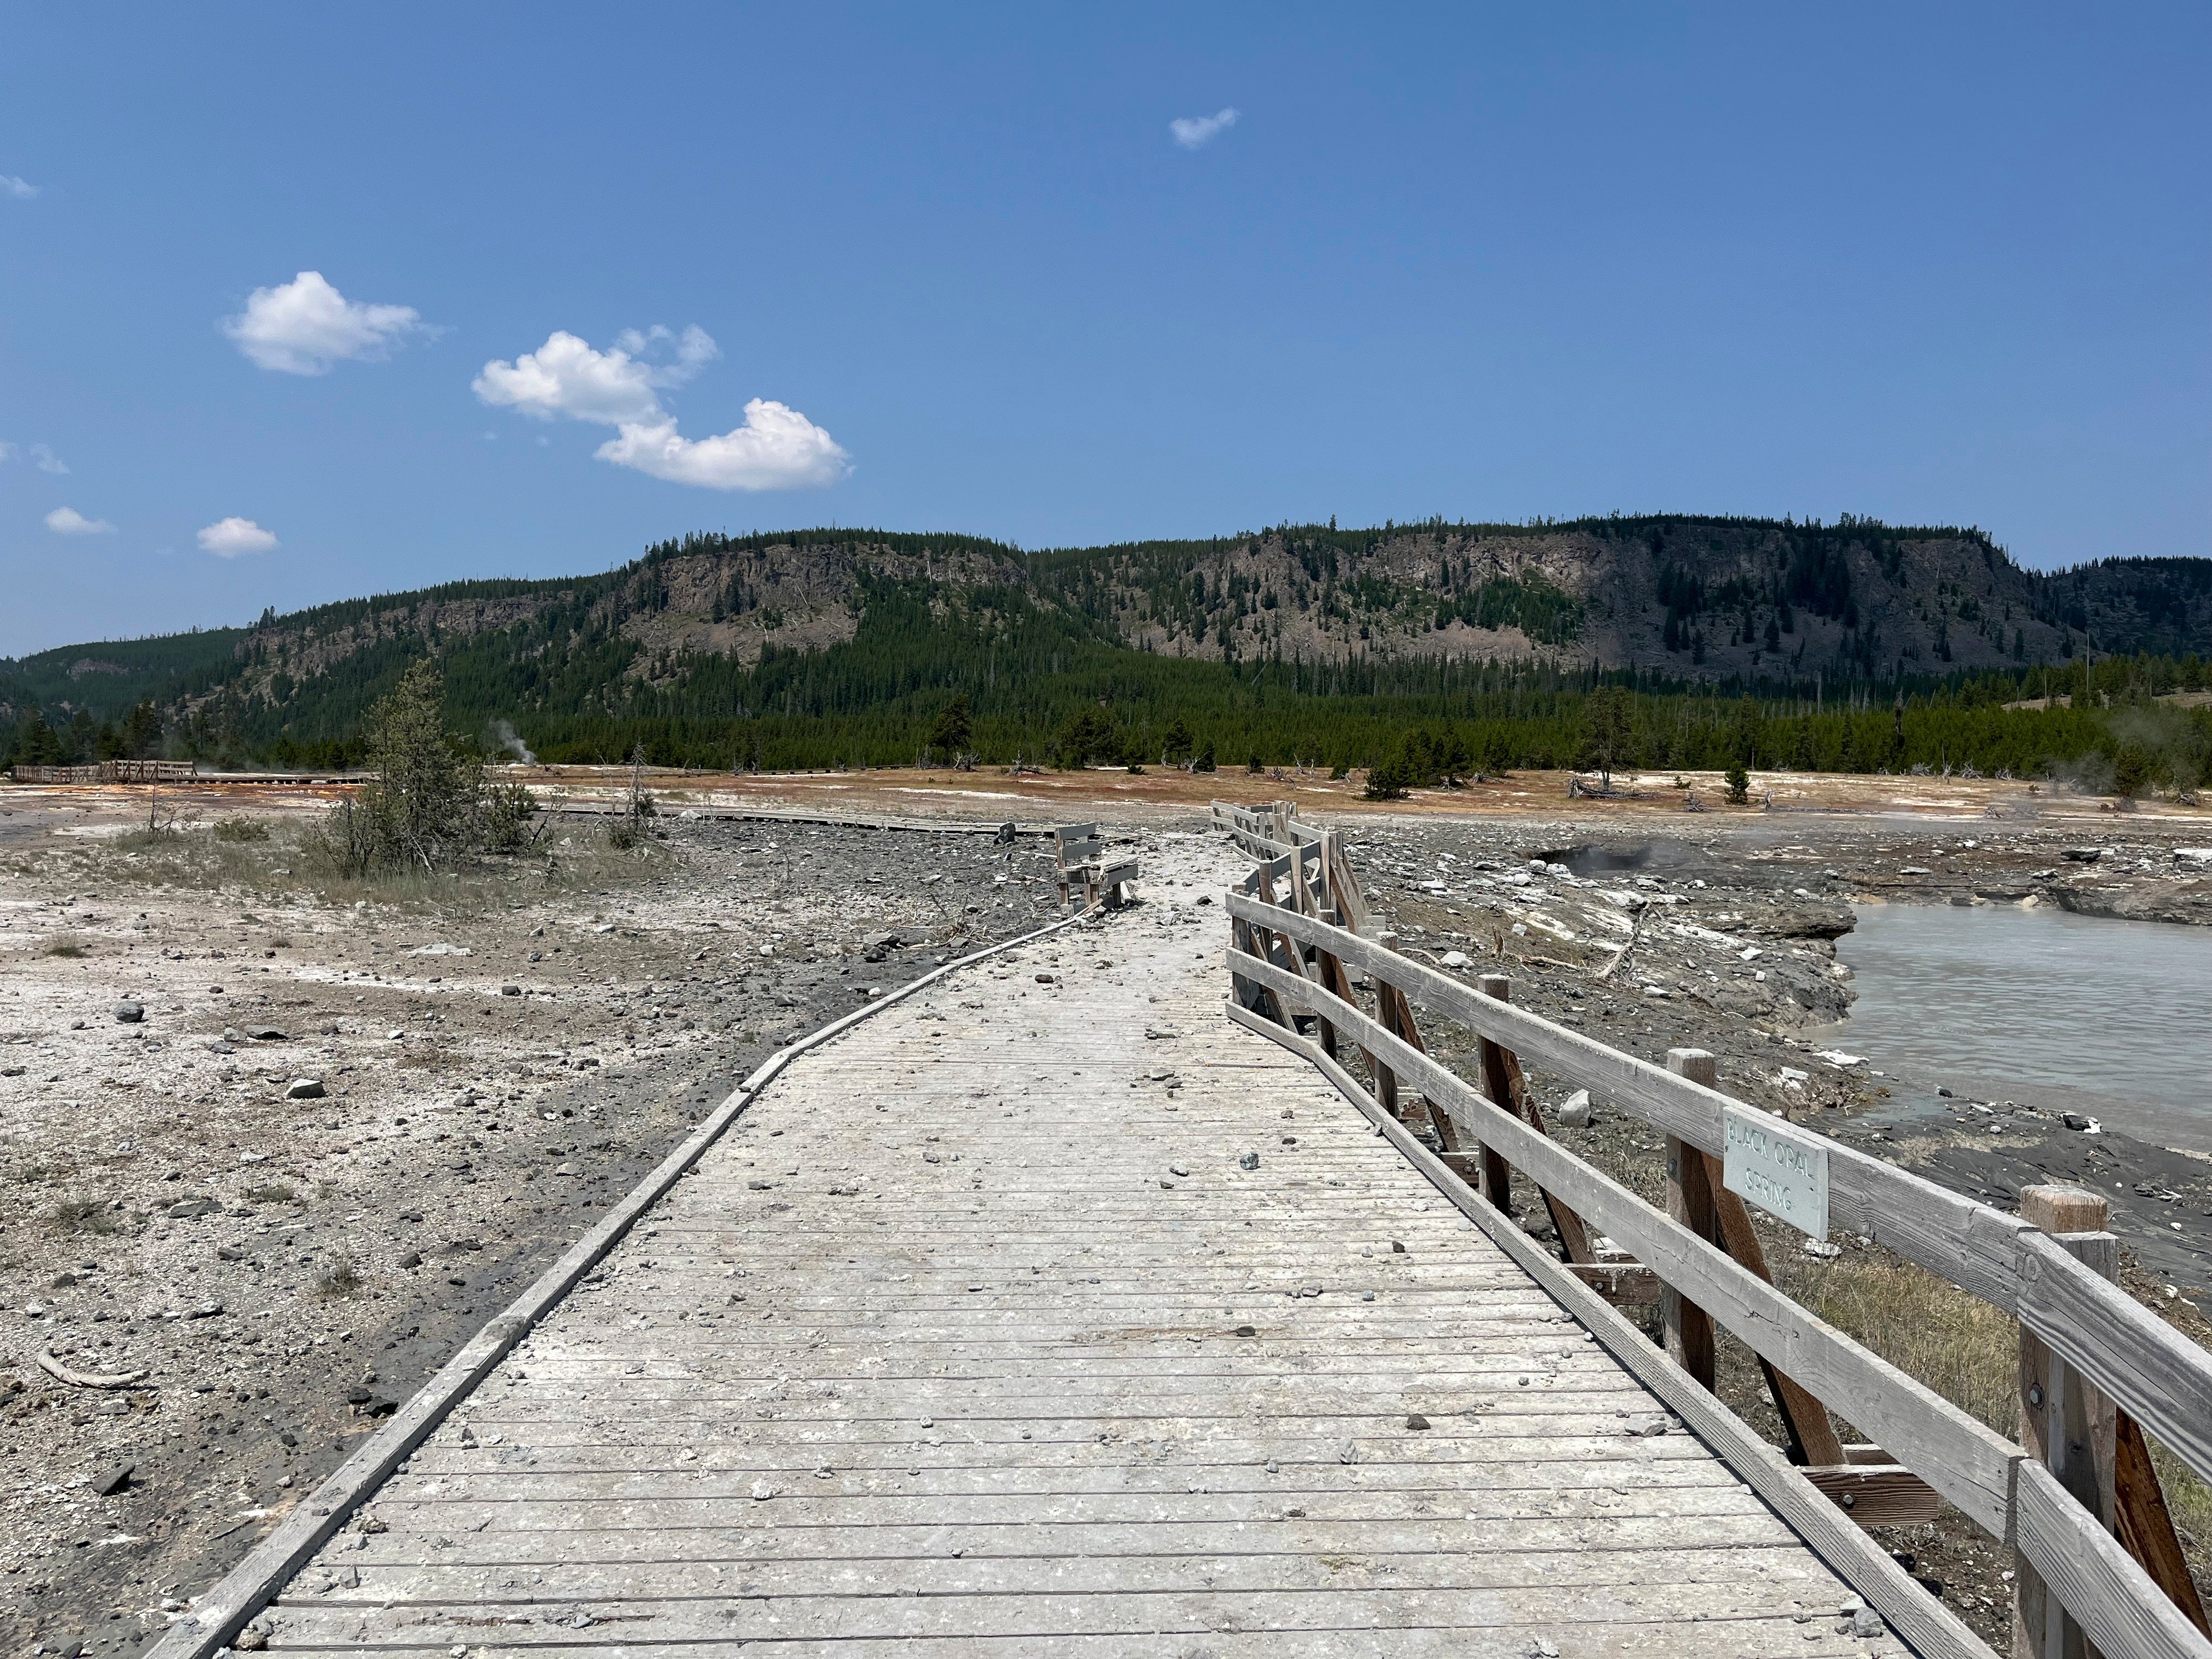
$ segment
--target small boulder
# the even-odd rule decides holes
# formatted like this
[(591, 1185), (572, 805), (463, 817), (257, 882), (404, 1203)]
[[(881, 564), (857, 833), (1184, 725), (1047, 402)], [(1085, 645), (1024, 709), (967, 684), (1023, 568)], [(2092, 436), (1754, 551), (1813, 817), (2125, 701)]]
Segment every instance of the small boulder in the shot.
[(1238, 1161), (1240, 1169), (1246, 1171), (1255, 1171), (1260, 1166), (1260, 1155), (1255, 1152), (1246, 1152), (1241, 1155)]
[(2069, 1111), (2062, 1114), (2063, 1127), (2069, 1131), (2086, 1132), (2091, 1128), (2092, 1120), (2081, 1114)]
[(105, 1497), (118, 1494), (129, 1488), (134, 1467), (126, 1462), (110, 1466), (95, 1473), (88, 1482), (95, 1495)]
[(286, 1098), (296, 1100), (318, 1099), (325, 1097), (326, 1092), (323, 1081), (317, 1079), (298, 1079), (292, 1081), (286, 1091)]
[(137, 1024), (143, 1022), (144, 1016), (143, 1006), (137, 1001), (125, 1000), (114, 1004), (112, 1015), (116, 1022), (125, 1024)]
[(504, 997), (519, 997), (522, 994), (520, 985), (514, 983), (507, 983), (501, 986), (501, 994)]
[(1431, 1425), (1430, 1420), (1424, 1415), (1417, 1413), (1408, 1414), (1405, 1421), (1405, 1426), (1408, 1431), (1420, 1431), (1429, 1430)]
[(246, 1036), (256, 1041), (272, 1042), (281, 1042), (289, 1041), (289, 1034), (282, 1029), (267, 1025), (246, 1027)]
[(1595, 1116), (1589, 1091), (1578, 1090), (1571, 1094), (1558, 1109), (1556, 1122), (1559, 1127), (1583, 1129), (1591, 1127)]
[(1471, 959), (1462, 951), (1455, 950), (1445, 952), (1439, 959), (1441, 964), (1449, 969), (1462, 969), (1470, 965)]

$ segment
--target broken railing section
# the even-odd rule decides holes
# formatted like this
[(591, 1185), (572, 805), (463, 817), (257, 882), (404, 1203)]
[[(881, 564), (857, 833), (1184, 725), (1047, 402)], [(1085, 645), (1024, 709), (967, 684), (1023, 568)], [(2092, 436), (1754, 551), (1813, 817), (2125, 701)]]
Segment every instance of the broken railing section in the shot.
[[(1678, 1048), (1658, 1067), (1514, 1006), (1505, 975), (1483, 975), (1476, 988), (1398, 954), (1376, 930), (1338, 837), (1298, 821), (1288, 802), (1257, 812), (1216, 803), (1214, 822), (1257, 862), (1229, 899), (1232, 1000), (1346, 1067), (1357, 1053), (1376, 1103), (1409, 1128), (1433, 1137), (1444, 1166), (1509, 1220), (1515, 1171), (1530, 1180), (1548, 1211), (1565, 1270), (1616, 1305), (1656, 1307), (1668, 1357), (1708, 1391), (1714, 1388), (1715, 1328), (1726, 1328), (1757, 1355), (1801, 1474), (1865, 1528), (1928, 1520), (1948, 1501), (2016, 1553), (2015, 1653), (2212, 1658), (2212, 1640), (2148, 1452), (2147, 1430), (2203, 1479), (2212, 1480), (2212, 1357), (2112, 1283), (2118, 1255), (2101, 1197), (2069, 1188), (2027, 1188), (2020, 1216), (2007, 1215), (1808, 1129), (1784, 1132), (1820, 1157), (1826, 1215), (2019, 1318), (2021, 1443), (2003, 1438), (1777, 1290), (1743, 1200), (1723, 1181), (1727, 1115), (1750, 1109), (1717, 1092), (1711, 1054)], [(1659, 1211), (1553, 1140), (1522, 1074), (1523, 1057), (1661, 1132), (1666, 1155), (1666, 1208)], [(1455, 1021), (1478, 1036), (1479, 1086), (1431, 1056), (1416, 1024), (1416, 1006)], [(1823, 1401), (1879, 1443), (1843, 1443)]]
[(1079, 908), (1091, 908), (1103, 902), (1109, 908), (1121, 908), (1139, 874), (1139, 863), (1133, 855), (1110, 853), (1098, 823), (1093, 823), (1057, 828), (1054, 832), (1058, 866), (1057, 878), (1061, 906), (1065, 909), (1073, 899), (1080, 899)]

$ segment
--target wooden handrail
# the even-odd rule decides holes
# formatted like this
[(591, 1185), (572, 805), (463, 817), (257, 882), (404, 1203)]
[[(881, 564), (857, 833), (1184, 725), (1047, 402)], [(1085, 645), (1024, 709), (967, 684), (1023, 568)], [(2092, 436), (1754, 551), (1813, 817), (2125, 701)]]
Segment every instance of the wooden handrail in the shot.
[[(1317, 1021), (1326, 1048), (1318, 1051), (1285, 1030), (1278, 1040), (1312, 1058), (1342, 1088), (1354, 1085), (1332, 1057), (1344, 1037), (1358, 1044), (1388, 1112), (1400, 1083), (1421, 1089), (1451, 1169), (1474, 1172), (1450, 1148), (1473, 1143), (1527, 1171), (1553, 1209), (1604, 1227), (1674, 1294), (1709, 1313), (1760, 1357), (1805, 1474), (1845, 1505), (1861, 1484), (1910, 1498), (1916, 1475), (2020, 1554), (2021, 1583), (2036, 1583), (2110, 1659), (2212, 1659), (2203, 1615), (2179, 1558), (2153, 1479), (2112, 1522), (2075, 1498), (2038, 1460), (1774, 1289), (1741, 1203), (1719, 1186), (1723, 1111), (1738, 1104), (1713, 1087), (1709, 1066), (1663, 1070), (1558, 1025), (1492, 996), (1360, 936), (1366, 912), (1340, 840), (1295, 822), (1289, 803), (1266, 817), (1216, 802), (1215, 822), (1268, 860), (1228, 897), (1240, 1020), (1273, 1033), (1302, 1013)], [(2099, 1274), (2096, 1252), (1808, 1130), (1826, 1147), (1832, 1218), (2018, 1317), (2025, 1332), (2122, 1407), (2123, 1443), (2146, 1468), (2139, 1421), (2202, 1476), (2212, 1480), (2212, 1357)], [(1506, 1070), (1486, 1060), (1480, 1088), (1431, 1057), (1412, 1025), (1414, 1003), (1465, 1024), (1482, 1039), (1484, 1054), (1532, 1058), (1666, 1133), (1683, 1199), (1681, 1217), (1670, 1218), (1559, 1145), (1518, 1111)], [(1848, 1468), (1820, 1401), (1889, 1449), (1854, 1448)], [(1355, 1002), (1346, 969), (1373, 982), (1379, 1018)], [(1692, 1190), (1714, 1194), (1710, 1218), (1688, 1199)]]
[(1349, 1004), (1286, 970), (1254, 958), (1238, 964), (1242, 972), (1331, 1020), (1449, 1113), (1470, 1137), (1498, 1148), (1547, 1192), (1555, 1192), (1771, 1364), (1829, 1401), (1996, 1537), (2004, 1537), (2016, 1446), (1842, 1333), (1826, 1324), (1731, 1257), (1482, 1095), (1455, 1073)]
[[(1836, 1224), (1879, 1243), (2014, 1316), (2125, 1407), (2201, 1478), (2212, 1481), (2212, 1355), (2066, 1253), (2031, 1224), (1825, 1136), (1828, 1154), (1831, 1217)], [(1284, 918), (1280, 930), (1395, 987), (1413, 1000), (1588, 1087), (1607, 1094), (1619, 1109), (1710, 1154), (1722, 1152), (1721, 1114), (1729, 1097), (1514, 1006), (1368, 940), (1312, 917)], [(1231, 895), (1230, 908), (1251, 901)]]

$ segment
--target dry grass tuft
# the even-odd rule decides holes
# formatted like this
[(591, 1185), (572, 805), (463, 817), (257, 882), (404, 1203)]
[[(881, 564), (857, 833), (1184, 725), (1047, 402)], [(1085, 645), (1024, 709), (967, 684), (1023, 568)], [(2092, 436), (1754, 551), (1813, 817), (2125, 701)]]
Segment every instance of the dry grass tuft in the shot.
[(1910, 1262), (1856, 1259), (1850, 1253), (1830, 1262), (1794, 1261), (1785, 1272), (1787, 1291), (1803, 1306), (2001, 1433), (2011, 1435), (2017, 1427), (2018, 1325), (2011, 1316)]
[(326, 1298), (339, 1298), (351, 1297), (362, 1288), (364, 1282), (351, 1257), (342, 1257), (319, 1279), (316, 1288), (319, 1295)]
[(93, 1199), (63, 1200), (49, 1213), (48, 1219), (58, 1230), (66, 1232), (110, 1235), (121, 1231), (121, 1224), (106, 1204)]
[(88, 957), (89, 951), (82, 943), (72, 936), (62, 935), (50, 940), (44, 947), (43, 953), (49, 957), (76, 959)]

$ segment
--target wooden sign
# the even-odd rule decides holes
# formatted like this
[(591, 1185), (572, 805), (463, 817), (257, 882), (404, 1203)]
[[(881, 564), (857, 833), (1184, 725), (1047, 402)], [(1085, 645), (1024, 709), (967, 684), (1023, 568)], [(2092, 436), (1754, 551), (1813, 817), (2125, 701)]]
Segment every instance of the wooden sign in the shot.
[(1746, 1200), (1820, 1241), (1827, 1237), (1828, 1182), (1827, 1151), (1818, 1137), (1796, 1129), (1784, 1120), (1765, 1112), (1732, 1106), (1723, 1109), (1723, 1186)]

